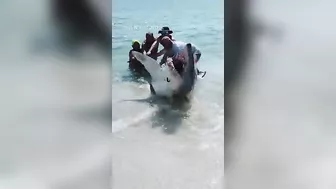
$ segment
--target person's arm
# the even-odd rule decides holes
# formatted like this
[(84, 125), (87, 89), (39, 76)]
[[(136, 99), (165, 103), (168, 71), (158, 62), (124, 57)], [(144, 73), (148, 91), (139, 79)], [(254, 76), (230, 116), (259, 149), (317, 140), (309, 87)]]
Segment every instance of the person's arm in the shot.
[(194, 61), (197, 63), (199, 60), (201, 56), (201, 51), (198, 50), (197, 49), (193, 55), (194, 57)]
[(145, 43), (144, 41), (141, 45), (141, 48), (144, 54), (146, 53), (144, 49)]
[(155, 42), (154, 40), (154, 42), (150, 48), (147, 53), (147, 55), (151, 54), (151, 53), (154, 48), (158, 48), (160, 41), (162, 37), (163, 36), (159, 36), (156, 40)]
[(158, 57), (163, 55), (167, 52), (163, 49), (161, 51), (155, 54), (148, 54), (151, 55), (153, 57), (158, 58)]
[(143, 54), (147, 54), (147, 51), (146, 53), (145, 48), (146, 40), (142, 43), (141, 47), (142, 51)]
[(134, 60), (133, 54), (132, 56), (132, 51), (129, 51), (129, 58), (128, 63), (130, 63), (133, 58)]
[[(195, 46), (192, 47), (194, 52), (193, 55), (195, 63), (197, 63), (199, 60), (201, 56), (201, 51)], [(206, 71), (200, 71), (197, 67), (196, 69), (197, 75), (203, 74), (202, 77), (203, 79), (204, 75), (205, 77)]]
[(174, 41), (176, 41), (174, 37), (170, 34), (171, 35), (169, 35), (171, 40)]
[(156, 40), (152, 45), (149, 50), (148, 49), (147, 55), (151, 54), (151, 53), (154, 48), (158, 48), (159, 42)]
[(157, 57), (164, 55), (166, 52), (163, 48), (161, 51), (156, 54)]
[(198, 62), (201, 56), (201, 52), (198, 47), (192, 44), (192, 50), (195, 63), (196, 62)]
[(164, 64), (165, 62), (166, 64), (167, 58), (168, 57), (166, 53), (165, 53), (163, 57), (160, 62), (160, 66)]

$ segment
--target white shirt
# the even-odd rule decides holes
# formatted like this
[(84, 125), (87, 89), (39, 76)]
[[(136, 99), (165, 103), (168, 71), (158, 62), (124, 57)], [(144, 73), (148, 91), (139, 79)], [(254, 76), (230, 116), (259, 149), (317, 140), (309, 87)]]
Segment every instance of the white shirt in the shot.
[[(180, 41), (173, 41), (172, 51), (173, 55), (172, 58), (175, 59), (179, 60), (183, 62), (186, 62), (188, 54), (186, 49), (187, 45), (187, 43)], [(192, 54), (201, 54), (200, 50), (193, 44), (191, 44), (192, 48)]]

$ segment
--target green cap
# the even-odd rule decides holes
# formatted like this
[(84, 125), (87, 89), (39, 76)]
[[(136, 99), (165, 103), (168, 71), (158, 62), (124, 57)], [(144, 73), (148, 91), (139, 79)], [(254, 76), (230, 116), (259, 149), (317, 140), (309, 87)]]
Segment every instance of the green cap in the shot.
[(138, 43), (140, 45), (141, 44), (140, 41), (136, 40), (132, 40), (132, 46), (136, 43)]

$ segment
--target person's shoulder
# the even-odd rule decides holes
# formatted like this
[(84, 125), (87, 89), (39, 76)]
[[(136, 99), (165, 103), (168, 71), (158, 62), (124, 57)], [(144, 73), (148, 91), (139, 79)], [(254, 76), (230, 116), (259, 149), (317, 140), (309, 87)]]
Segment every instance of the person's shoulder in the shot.
[(172, 42), (178, 46), (185, 46), (188, 44), (182, 41), (179, 41), (175, 40)]

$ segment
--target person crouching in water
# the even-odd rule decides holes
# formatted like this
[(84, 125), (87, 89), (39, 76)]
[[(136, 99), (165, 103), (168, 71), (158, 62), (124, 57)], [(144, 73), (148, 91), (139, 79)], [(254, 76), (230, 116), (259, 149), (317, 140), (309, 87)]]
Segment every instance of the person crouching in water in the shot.
[[(164, 56), (162, 59), (160, 64), (162, 64), (166, 62), (168, 57), (172, 58), (173, 62), (173, 65), (176, 71), (177, 71), (181, 76), (184, 70), (184, 66), (188, 63), (186, 61), (188, 55), (184, 52), (187, 47), (187, 43), (180, 41), (173, 41), (167, 36), (166, 36), (161, 39), (161, 44), (163, 45), (164, 49)], [(195, 65), (199, 61), (201, 56), (201, 52), (195, 45), (191, 44), (192, 46), (192, 53), (194, 57)], [(205, 75), (206, 72), (199, 71), (196, 67), (197, 75), (201, 74)]]
[(128, 61), (129, 65), (129, 69), (134, 72), (141, 75), (145, 74), (149, 74), (148, 73), (143, 64), (134, 57), (132, 53), (134, 51), (138, 52), (143, 53), (143, 49), (141, 47), (141, 43), (137, 40), (133, 40), (132, 43), (132, 48), (129, 52), (129, 59)]

